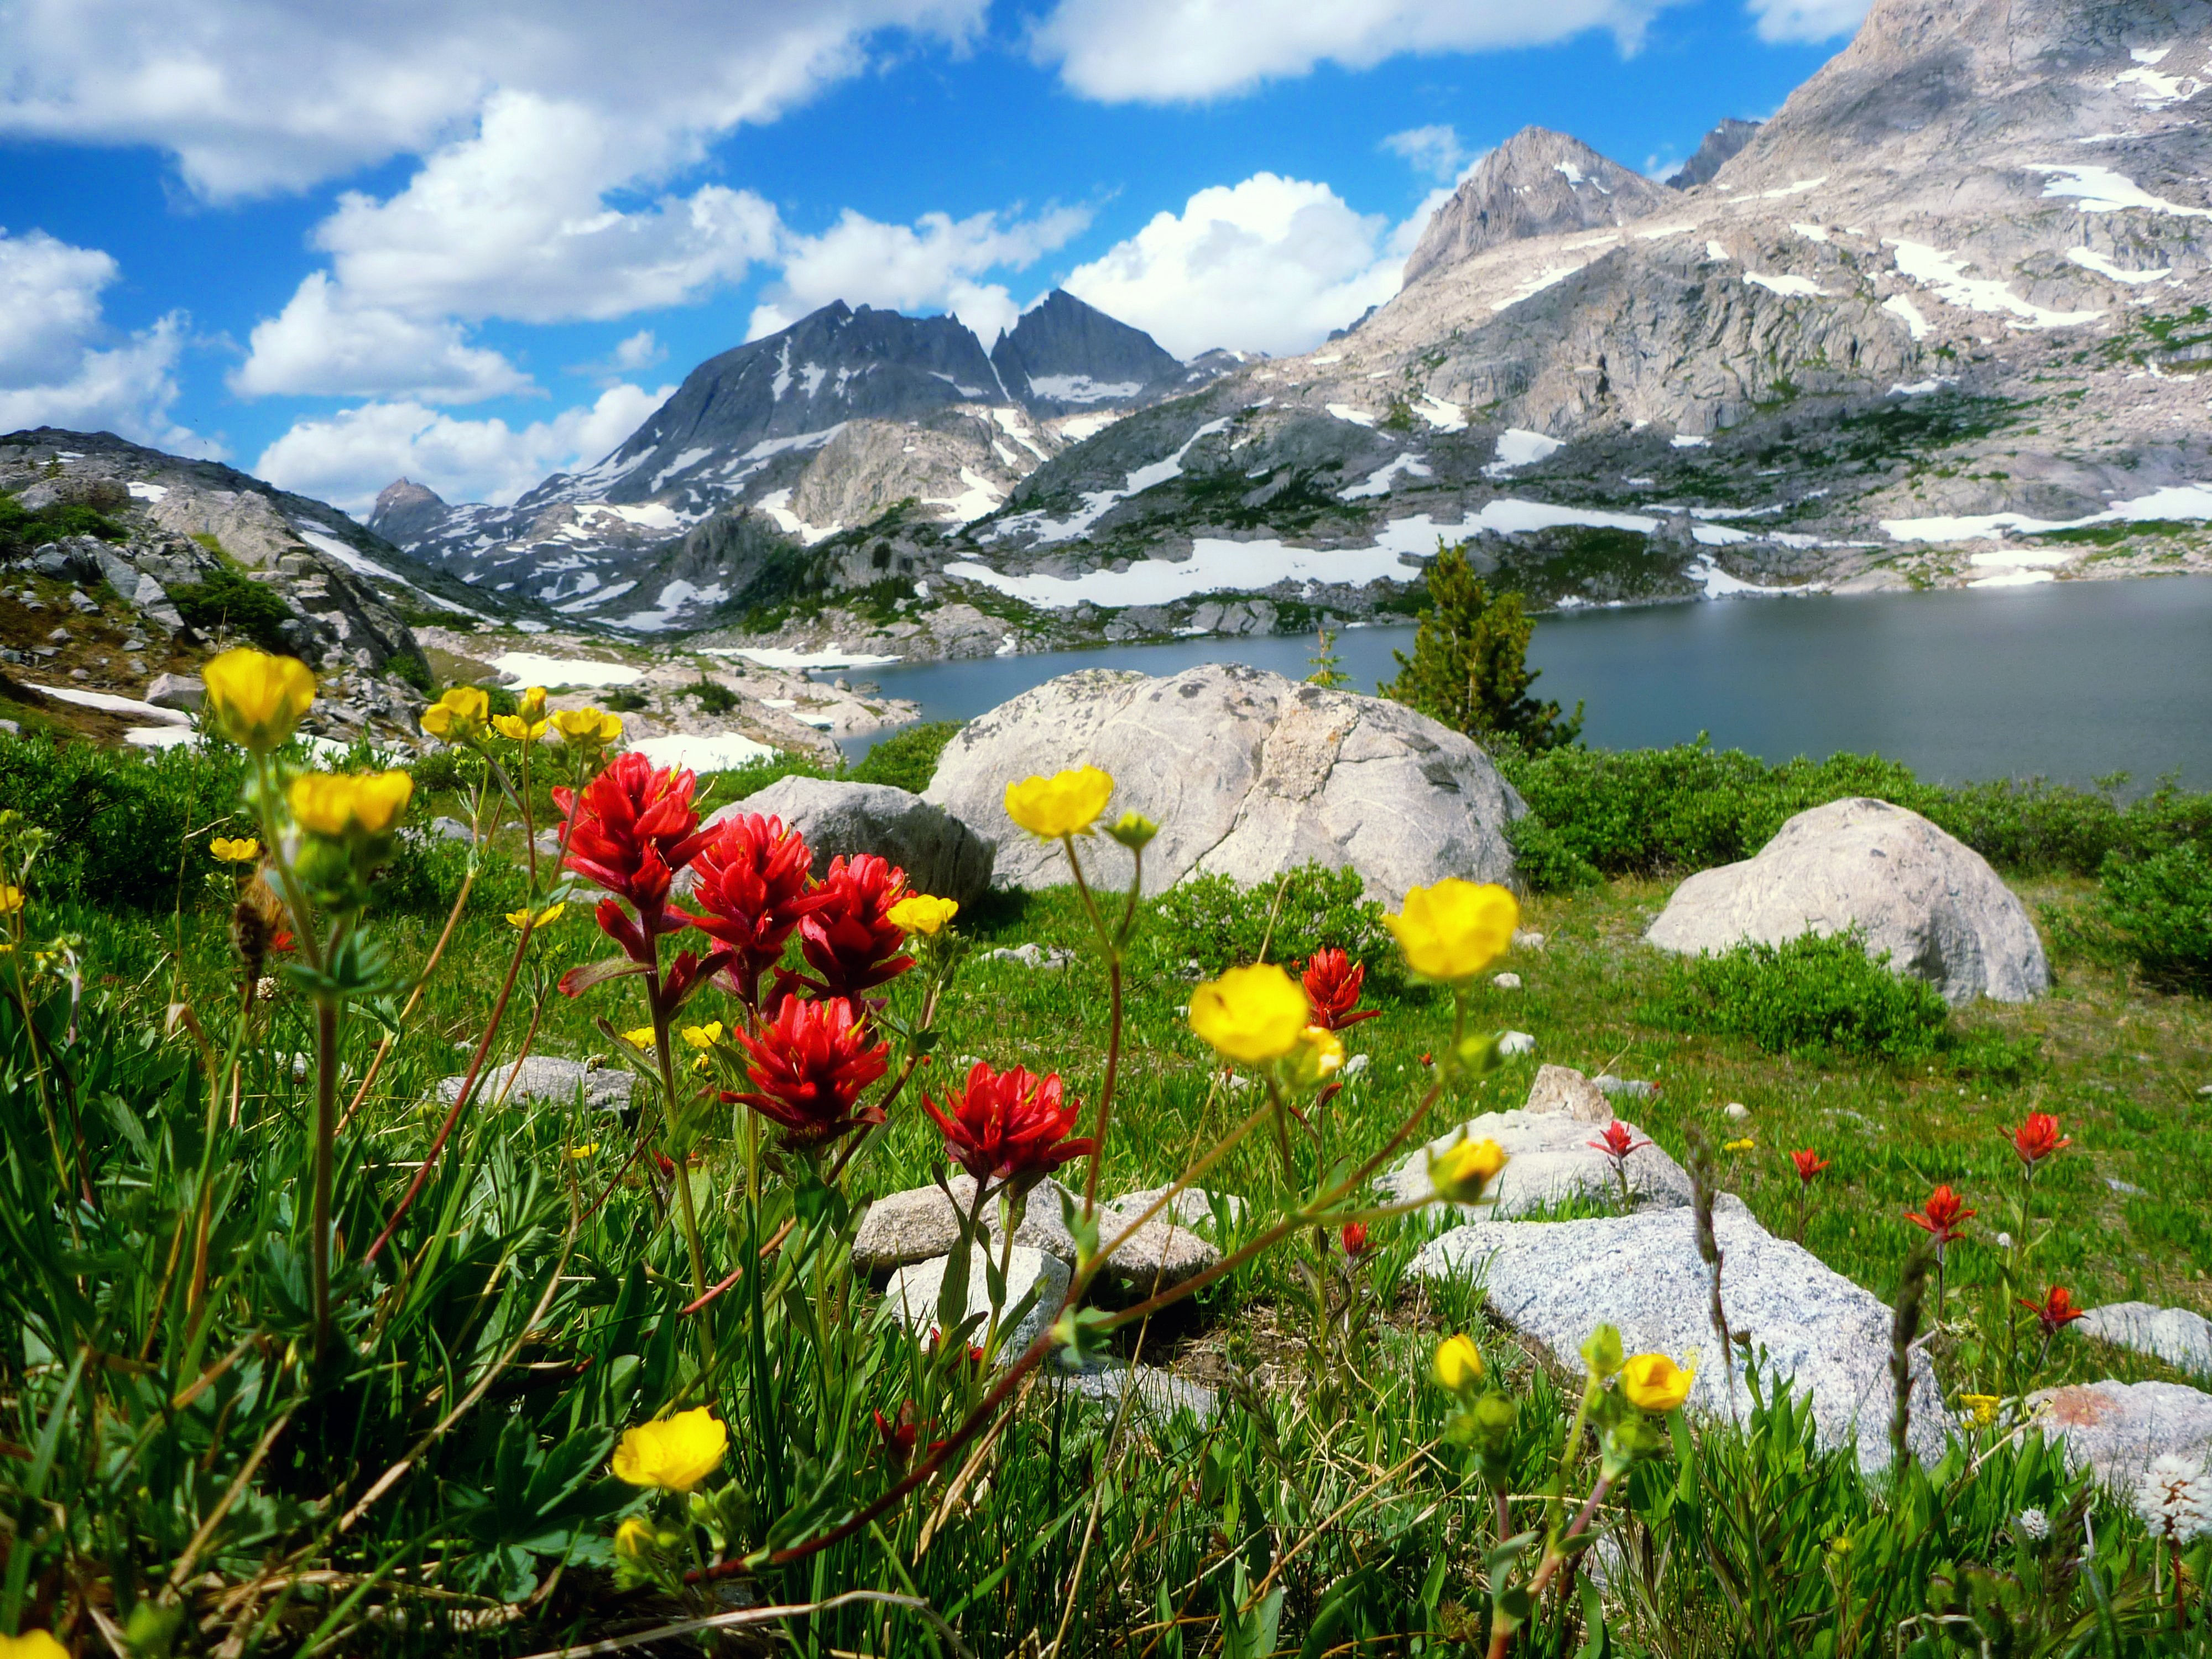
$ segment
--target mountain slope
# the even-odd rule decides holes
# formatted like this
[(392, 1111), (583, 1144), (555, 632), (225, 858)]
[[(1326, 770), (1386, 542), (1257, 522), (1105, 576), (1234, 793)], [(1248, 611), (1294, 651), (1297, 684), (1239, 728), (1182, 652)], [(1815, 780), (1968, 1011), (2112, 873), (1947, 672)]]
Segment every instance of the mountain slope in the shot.
[(1409, 286), (1424, 275), (1510, 240), (1623, 223), (1643, 216), (1667, 203), (1666, 192), (1568, 135), (1534, 126), (1524, 128), (1483, 158), (1455, 193), (1434, 215), (1404, 268), (1404, 282)]

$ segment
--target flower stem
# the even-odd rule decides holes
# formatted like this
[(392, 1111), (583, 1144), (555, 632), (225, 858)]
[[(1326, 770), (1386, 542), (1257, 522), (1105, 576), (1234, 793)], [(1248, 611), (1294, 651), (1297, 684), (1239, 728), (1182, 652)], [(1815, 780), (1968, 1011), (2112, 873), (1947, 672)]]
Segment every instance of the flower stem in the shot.
[(314, 1322), (314, 1350), (319, 1359), (327, 1348), (331, 1325), (331, 1222), (339, 1027), (339, 1003), (334, 996), (318, 996), (316, 1002), (318, 1059), (312, 1178), (311, 1267)]

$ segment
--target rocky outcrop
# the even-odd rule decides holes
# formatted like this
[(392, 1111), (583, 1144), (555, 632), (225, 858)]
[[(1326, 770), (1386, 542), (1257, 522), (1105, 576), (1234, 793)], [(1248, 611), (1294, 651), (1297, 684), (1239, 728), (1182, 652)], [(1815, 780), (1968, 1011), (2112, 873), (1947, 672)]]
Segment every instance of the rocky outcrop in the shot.
[[(1462, 1140), (1494, 1139), (1508, 1155), (1509, 1164), (1490, 1187), (1480, 1206), (1458, 1206), (1462, 1214), (1504, 1220), (1583, 1201), (1617, 1206), (1620, 1201), (1620, 1178), (1609, 1157), (1591, 1144), (1612, 1120), (1609, 1109), (1593, 1119), (1523, 1109), (1482, 1115), (1419, 1148), (1376, 1183), (1394, 1201), (1419, 1201), (1433, 1196), (1427, 1160)], [(1623, 1123), (1633, 1143), (1640, 1142), (1624, 1164), (1632, 1203), (1638, 1210), (1680, 1208), (1692, 1201), (1692, 1185), (1686, 1170), (1632, 1123)]]
[(367, 522), (369, 529), (397, 544), (409, 545), (433, 536), (452, 514), (453, 508), (428, 488), (403, 477), (386, 486), (378, 495)]
[(803, 834), (813, 855), (815, 874), (823, 874), (832, 857), (873, 853), (905, 871), (909, 888), (973, 906), (989, 889), (994, 848), (960, 820), (905, 790), (889, 786), (793, 775), (783, 778), (741, 801), (720, 809), (706, 820), (710, 825), (732, 815), (757, 813), (775, 817)]
[(1484, 157), (1449, 201), (1436, 210), (1405, 267), (1403, 280), (1408, 286), (1432, 270), (1451, 265), (1505, 241), (1621, 224), (1642, 217), (1667, 202), (1664, 191), (1571, 136), (1533, 126), (1523, 129)]
[[(569, 1108), (579, 1103), (593, 1111), (619, 1112), (630, 1106), (636, 1079), (627, 1067), (617, 1065), (594, 1069), (581, 1063), (550, 1055), (532, 1054), (516, 1062), (488, 1069), (479, 1080), (475, 1097), (487, 1105), (504, 1097), (508, 1105), (541, 1104)], [(441, 1104), (450, 1106), (457, 1100), (466, 1079), (465, 1074), (447, 1077), (438, 1085), (437, 1097)]]
[(1185, 366), (1144, 331), (1123, 324), (1057, 288), (1018, 319), (1012, 331), (1001, 331), (990, 356), (1006, 391), (1039, 414), (1065, 414), (1085, 409), (1117, 406), (1136, 400), (1158, 384), (1178, 380)]
[(1664, 181), (1669, 187), (1679, 190), (1709, 183), (1724, 163), (1737, 155), (1758, 131), (1760, 123), (1726, 117), (1707, 134), (1685, 165)]
[(1871, 956), (1887, 952), (1893, 970), (1925, 979), (1956, 1006), (1984, 995), (2001, 1001), (2027, 1001), (2048, 990), (2051, 977), (2040, 941), (2024, 907), (1980, 856), (1916, 813), (1886, 802), (1852, 797), (1813, 808), (1791, 818), (1753, 859), (1698, 872), (1681, 883), (1644, 937), (1656, 946), (1678, 952), (1721, 952), (1747, 940), (1774, 945), (1809, 933), (1827, 935), (1858, 928)]
[(2212, 1321), (2191, 1310), (2160, 1307), (2138, 1300), (2100, 1305), (2089, 1310), (2075, 1327), (2077, 1334), (2153, 1355), (2185, 1371), (2212, 1376)]
[[(972, 720), (947, 744), (926, 796), (999, 847), (995, 881), (1007, 886), (1055, 885), (1068, 878), (1060, 847), (1040, 843), (1006, 818), (1003, 796), (1008, 782), (1088, 763), (1115, 779), (1110, 816), (1134, 810), (1161, 825), (1144, 859), (1145, 890), (1156, 894), (1196, 871), (1255, 884), (1310, 861), (1358, 871), (1371, 896), (1395, 906), (1408, 888), (1449, 877), (1489, 881), (1510, 879), (1513, 865), (1503, 826), (1527, 809), (1482, 750), (1470, 740), (1396, 703), (1301, 683), (1242, 665), (1216, 663), (1161, 678), (1109, 671), (1084, 671), (1048, 682)], [(1100, 836), (1085, 846), (1086, 863), (1108, 886), (1127, 880), (1128, 854)]]
[[(1672, 1208), (1625, 1217), (1548, 1223), (1498, 1220), (1460, 1227), (1428, 1244), (1408, 1269), (1415, 1278), (1460, 1277), (1481, 1285), (1491, 1315), (1572, 1370), (1581, 1344), (1601, 1322), (1616, 1325), (1626, 1350), (1698, 1357), (1690, 1407), (1705, 1416), (1745, 1418), (1752, 1407), (1743, 1351), (1724, 1356), (1709, 1316), (1709, 1271), (1698, 1253), (1691, 1212)], [(1891, 1309), (1798, 1245), (1771, 1237), (1733, 1195), (1722, 1195), (1714, 1222), (1723, 1256), (1722, 1297), (1731, 1332), (1748, 1339), (1763, 1380), (1787, 1376), (1808, 1401), (1822, 1446), (1853, 1445), (1863, 1468), (1879, 1471), (1892, 1462)], [(1908, 1445), (1924, 1463), (1941, 1457), (1945, 1440), (1941, 1397), (1926, 1354), (1913, 1355)]]
[(2124, 1382), (2108, 1380), (2042, 1390), (2027, 1397), (2033, 1422), (2049, 1437), (2062, 1439), (2070, 1467), (2092, 1468), (2100, 1482), (2119, 1493), (2130, 1495), (2153, 1460), (2163, 1455), (2183, 1457), (2201, 1464), (2212, 1458), (2212, 1395), (2185, 1386), (2158, 1382)]

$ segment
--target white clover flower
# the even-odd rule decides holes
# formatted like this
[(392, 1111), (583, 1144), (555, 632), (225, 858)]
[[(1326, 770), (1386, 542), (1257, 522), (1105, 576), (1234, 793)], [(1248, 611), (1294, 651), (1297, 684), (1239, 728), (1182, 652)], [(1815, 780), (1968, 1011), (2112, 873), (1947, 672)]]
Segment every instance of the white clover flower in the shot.
[(2169, 1453), (2157, 1457), (2143, 1474), (2136, 1495), (2136, 1509), (2154, 1536), (2184, 1544), (2212, 1532), (2212, 1477), (2203, 1464)]
[(2050, 1525), (2047, 1516), (2040, 1508), (2030, 1507), (2019, 1513), (2014, 1519), (2014, 1528), (2021, 1537), (2033, 1542), (2042, 1542), (2049, 1537)]

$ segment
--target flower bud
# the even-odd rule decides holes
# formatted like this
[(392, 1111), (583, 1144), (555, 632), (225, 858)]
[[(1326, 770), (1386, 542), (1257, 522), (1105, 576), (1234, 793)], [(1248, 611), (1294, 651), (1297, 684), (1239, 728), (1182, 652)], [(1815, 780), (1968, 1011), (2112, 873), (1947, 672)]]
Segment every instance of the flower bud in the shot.
[(1463, 1395), (1469, 1394), (1484, 1380), (1485, 1367), (1479, 1348), (1470, 1335), (1462, 1332), (1447, 1339), (1438, 1346), (1432, 1360), (1432, 1376), (1438, 1385), (1449, 1392)]
[(1602, 1382), (1621, 1370), (1624, 1364), (1624, 1348), (1618, 1328), (1610, 1323), (1601, 1323), (1594, 1329), (1582, 1345), (1580, 1351), (1589, 1376)]
[(1486, 1187), (1506, 1165), (1509, 1157), (1494, 1139), (1486, 1139), (1477, 1141), (1460, 1140), (1439, 1154), (1432, 1152), (1428, 1157), (1428, 1176), (1436, 1197), (1445, 1201), (1464, 1204), (1479, 1203)]
[(1127, 811), (1115, 823), (1107, 828), (1106, 833), (1117, 842), (1133, 852), (1140, 850), (1159, 833), (1159, 825), (1135, 811)]

